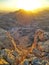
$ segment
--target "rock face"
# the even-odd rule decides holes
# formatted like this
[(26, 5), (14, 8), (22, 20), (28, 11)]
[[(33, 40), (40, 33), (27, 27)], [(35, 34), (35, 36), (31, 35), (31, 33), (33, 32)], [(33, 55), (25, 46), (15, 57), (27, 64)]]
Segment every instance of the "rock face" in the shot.
[[(1, 64), (5, 65), (3, 64), (8, 65), (14, 65), (15, 63), (15, 58), (14, 53), (15, 55), (14, 51), (12, 51), (8, 49), (3, 49), (1, 50), (0, 51), (0, 64)], [(16, 54), (16, 56), (17, 56), (17, 55)]]
[(0, 29), (0, 48), (4, 48), (11, 49), (13, 48), (13, 46), (11, 42), (6, 33), (7, 33), (7, 31), (1, 28)]
[[(24, 46), (21, 44), (20, 45), (22, 45), (21, 47), (23, 46), (24, 47), (24, 49), (21, 49), (19, 48), (20, 51), (23, 51), (21, 53), (18, 53), (17, 49), (16, 51), (15, 50), (13, 50), (13, 48), (11, 49), (10, 48), (9, 49), (5, 47), (5, 48), (2, 48), (0, 47), (0, 64), (5, 64), (6, 65), (7, 64), (7, 65), (49, 65), (49, 34), (46, 32), (44, 30), (38, 29), (37, 31), (36, 30), (34, 35), (34, 40), (33, 40), (33, 43), (35, 41), (37, 42), (36, 44), (38, 45), (36, 46), (37, 47), (32, 50), (31, 54), (29, 48), (31, 48), (32, 45), (30, 47), (27, 48), (24, 47), (27, 44), (27, 41), (30, 41), (28, 40), (28, 37), (22, 38), (19, 41), (21, 41), (22, 40), (22, 42), (21, 43), (26, 43), (26, 44), (24, 44)], [(3, 43), (0, 42), (0, 45), (2, 45)], [(29, 51), (27, 52), (27, 50)], [(25, 41), (23, 42), (23, 41)]]
[(0, 59), (0, 65), (8, 65), (10, 64), (3, 59)]
[[(45, 31), (42, 30), (38, 30), (36, 33), (37, 34), (37, 48), (34, 50), (34, 52), (37, 56), (42, 56), (42, 55), (44, 56), (47, 57), (45, 56), (46, 53), (49, 54), (49, 36), (48, 33), (45, 33)], [(39, 32), (41, 32), (40, 34)], [(39, 52), (37, 53), (37, 52)], [(49, 56), (47, 55), (47, 56)], [(38, 34), (39, 34), (39, 35)], [(46, 35), (46, 36), (45, 36)], [(38, 54), (39, 53), (39, 54)]]

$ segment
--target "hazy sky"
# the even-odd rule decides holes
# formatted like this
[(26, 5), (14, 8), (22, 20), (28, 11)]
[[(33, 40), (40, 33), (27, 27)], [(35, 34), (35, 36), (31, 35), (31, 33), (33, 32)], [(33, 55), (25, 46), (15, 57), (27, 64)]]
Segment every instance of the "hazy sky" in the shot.
[[(16, 5), (18, 0), (0, 0), (0, 10), (10, 10), (10, 9), (13, 10), (13, 9), (17, 9), (17, 5)], [(49, 6), (49, 0), (40, 0), (44, 6)], [(20, 3), (22, 3), (20, 2)], [(21, 1), (21, 0), (20, 0)]]

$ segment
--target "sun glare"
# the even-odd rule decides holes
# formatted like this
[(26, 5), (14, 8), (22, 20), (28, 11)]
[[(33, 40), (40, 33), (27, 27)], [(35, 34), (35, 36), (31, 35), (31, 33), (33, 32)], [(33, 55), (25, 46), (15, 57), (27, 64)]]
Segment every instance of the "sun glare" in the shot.
[(18, 0), (16, 6), (17, 4), (17, 8), (27, 10), (34, 10), (42, 7), (42, 2), (41, 4), (40, 0)]
[(27, 11), (31, 11), (38, 12), (36, 11), (41, 10), (46, 7), (46, 8), (49, 7), (49, 2), (44, 0), (8, 0), (2, 3), (0, 3), (0, 10), (3, 11), (1, 10), (9, 11), (13, 11), (21, 9), (23, 9)]

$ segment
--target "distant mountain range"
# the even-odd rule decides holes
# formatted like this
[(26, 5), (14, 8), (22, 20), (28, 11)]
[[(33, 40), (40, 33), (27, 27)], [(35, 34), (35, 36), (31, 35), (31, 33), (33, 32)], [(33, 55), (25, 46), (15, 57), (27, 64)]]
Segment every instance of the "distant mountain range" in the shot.
[[(21, 10), (17, 11), (4, 14), (1, 15), (1, 12), (0, 15), (0, 27), (6, 30), (13, 29), (11, 28), (18, 27), (26, 27), (30, 26), (31, 27), (35, 25), (35, 26), (39, 25), (39, 27), (48, 27), (49, 29), (49, 10), (48, 9), (44, 9), (46, 10), (40, 11), (39, 12), (35, 14), (32, 12), (27, 12), (23, 10)], [(43, 24), (44, 24), (44, 25), (43, 26)]]

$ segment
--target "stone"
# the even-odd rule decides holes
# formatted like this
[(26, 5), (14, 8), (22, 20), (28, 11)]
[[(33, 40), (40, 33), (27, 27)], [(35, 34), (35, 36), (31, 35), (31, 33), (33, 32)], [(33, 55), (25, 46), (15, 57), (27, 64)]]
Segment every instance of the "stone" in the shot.
[(3, 57), (8, 63), (13, 65), (15, 61), (15, 59), (14, 55), (12, 55), (11, 51), (8, 49), (3, 49), (2, 51), (1, 49), (1, 54)]
[(0, 59), (0, 65), (10, 65), (6, 60), (2, 59)]
[(41, 46), (42, 50), (42, 51), (49, 52), (49, 40), (48, 40), (44, 42), (38, 42), (38, 46), (40, 46), (39, 49)]
[(31, 63), (33, 65), (41, 65), (41, 60), (38, 58), (36, 58), (32, 60)]
[(23, 64), (24, 65), (29, 65), (29, 61), (27, 60), (25, 60)]

